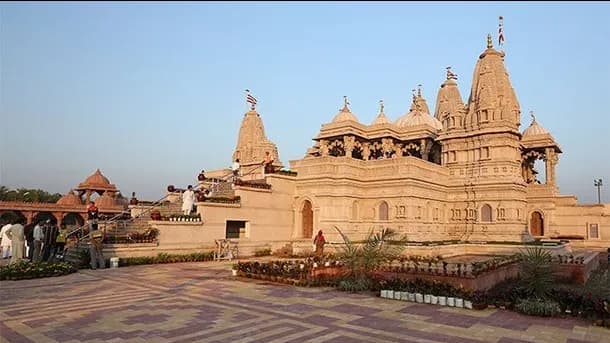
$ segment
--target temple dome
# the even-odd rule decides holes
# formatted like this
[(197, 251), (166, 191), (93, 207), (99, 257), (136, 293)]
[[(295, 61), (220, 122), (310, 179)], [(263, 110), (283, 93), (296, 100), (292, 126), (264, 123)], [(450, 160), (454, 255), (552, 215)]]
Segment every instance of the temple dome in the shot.
[(332, 122), (334, 123), (346, 121), (353, 121), (358, 122), (357, 118), (350, 110), (346, 105), (340, 110), (334, 118)]
[(532, 122), (529, 127), (524, 130), (523, 135), (524, 138), (529, 136), (542, 135), (549, 134), (549, 132), (540, 125), (539, 125), (535, 119), (533, 119)]
[(412, 110), (406, 114), (402, 117), (397, 120), (395, 124), (400, 128), (415, 127), (415, 126), (426, 125), (433, 127), (434, 129), (441, 130), (442, 128), (442, 124), (438, 119), (434, 118), (427, 113), (415, 110)]
[(104, 192), (104, 194), (95, 200), (95, 203), (98, 208), (111, 208), (116, 206), (114, 197), (108, 192)]
[(79, 189), (95, 189), (99, 188), (106, 189), (110, 188), (114, 189), (115, 187), (101, 172), (98, 168), (96, 171), (83, 182), (79, 184)]
[(81, 199), (75, 194), (74, 194), (73, 190), (70, 190), (70, 191), (61, 197), (57, 202), (58, 205), (62, 205), (77, 206), (82, 205)]

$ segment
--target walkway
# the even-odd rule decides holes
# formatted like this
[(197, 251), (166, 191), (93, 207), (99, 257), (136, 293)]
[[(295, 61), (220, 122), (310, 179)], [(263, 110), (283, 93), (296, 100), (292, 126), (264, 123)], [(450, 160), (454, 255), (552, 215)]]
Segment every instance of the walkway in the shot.
[(402, 302), (364, 295), (353, 295), (326, 288), (300, 288), (232, 277), (229, 262), (204, 262), (127, 267), (93, 271), (87, 270), (67, 276), (44, 279), (2, 282), (0, 290), (0, 342), (147, 342), (404, 342), (453, 342), (457, 343), (492, 342), (504, 343), (533, 342), (573, 343), (582, 342), (610, 342), (610, 330), (591, 326), (574, 319), (546, 319), (524, 316), (511, 312), (499, 310), (476, 311)]

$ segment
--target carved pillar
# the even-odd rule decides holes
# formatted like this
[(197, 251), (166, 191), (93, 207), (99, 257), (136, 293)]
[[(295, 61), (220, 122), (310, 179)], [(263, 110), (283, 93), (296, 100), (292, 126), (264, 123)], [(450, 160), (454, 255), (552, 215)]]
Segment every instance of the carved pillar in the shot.
[(556, 166), (558, 159), (556, 154), (553, 148), (546, 148), (545, 151), (546, 157), (545, 162), (546, 180), (546, 184), (553, 185), (555, 185), (556, 182), (555, 177), (555, 172)]
[(420, 142), (420, 148), (421, 156), (423, 160), (428, 161), (429, 155), (432, 145), (428, 143), (426, 139), (421, 139)]
[(57, 226), (59, 227), (61, 226), (61, 222), (63, 218), (64, 213), (62, 212), (53, 212), (53, 216), (56, 218), (57, 222)]
[(344, 144), (345, 156), (351, 158), (352, 156), (352, 152), (354, 147), (355, 141), (355, 137), (351, 136), (344, 136), (343, 139)]
[(320, 140), (320, 153), (322, 157), (328, 156), (329, 149), (328, 144), (329, 143), (325, 140)]
[(362, 144), (362, 152), (363, 160), (367, 161), (370, 157), (370, 143), (368, 142), (366, 142)]
[(91, 195), (91, 191), (89, 190), (87, 190), (86, 193), (86, 204), (89, 204)]

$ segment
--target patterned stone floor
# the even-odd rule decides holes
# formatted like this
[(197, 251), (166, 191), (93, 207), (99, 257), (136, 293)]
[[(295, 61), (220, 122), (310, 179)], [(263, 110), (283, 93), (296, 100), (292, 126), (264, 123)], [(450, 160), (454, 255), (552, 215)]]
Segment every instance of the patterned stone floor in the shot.
[(423, 343), (450, 342), (462, 343), (487, 342), (507, 343), (530, 342), (576, 343), (581, 342), (610, 342), (610, 330), (592, 326), (575, 319), (545, 319), (525, 316), (502, 310), (475, 311), (409, 303), (365, 295), (349, 294), (326, 288), (301, 288), (232, 277), (230, 273), (230, 263), (205, 262), (127, 267), (94, 271), (87, 270), (63, 277), (17, 281), (3, 281), (0, 288), (0, 342), (148, 342), (419, 342)]

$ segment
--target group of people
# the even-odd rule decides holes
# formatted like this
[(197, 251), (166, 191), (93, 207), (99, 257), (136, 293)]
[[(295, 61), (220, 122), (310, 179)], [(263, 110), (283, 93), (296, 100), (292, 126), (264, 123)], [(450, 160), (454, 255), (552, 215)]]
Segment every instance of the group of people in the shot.
[(57, 257), (62, 258), (65, 250), (67, 231), (65, 227), (59, 228), (48, 219), (44, 221), (40, 221), (24, 226), (23, 219), (15, 219), (11, 221), (2, 223), (2, 228), (0, 232), (0, 245), (2, 248), (2, 259), (11, 258), (10, 263), (16, 263), (26, 258), (32, 262), (51, 261)]

